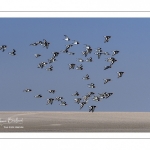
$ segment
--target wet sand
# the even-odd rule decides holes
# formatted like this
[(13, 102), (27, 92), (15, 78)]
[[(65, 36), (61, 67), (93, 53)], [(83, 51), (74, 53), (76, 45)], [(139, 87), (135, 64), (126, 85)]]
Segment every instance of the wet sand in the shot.
[(2, 112), (1, 110), (0, 115), (0, 132), (150, 132), (150, 113), (148, 112), (96, 112), (92, 113), (86, 112), (46, 112), (42, 111), (32, 112), (26, 111), (28, 112)]

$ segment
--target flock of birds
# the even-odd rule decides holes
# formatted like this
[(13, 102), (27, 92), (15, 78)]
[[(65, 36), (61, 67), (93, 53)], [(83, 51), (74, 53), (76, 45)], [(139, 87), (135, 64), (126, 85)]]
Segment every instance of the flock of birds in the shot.
[[(113, 93), (106, 92), (102, 93), (98, 93), (98, 97), (94, 92), (90, 92), (85, 95), (81, 98), (79, 93), (77, 90), (76, 92), (72, 94), (72, 96), (76, 96), (78, 97), (74, 99), (75, 103), (79, 104), (80, 106), (80, 111), (84, 106), (84, 105), (88, 103), (89, 98), (92, 98), (93, 101), (99, 101), (102, 99), (106, 99), (112, 95)], [(45, 62), (40, 62), (37, 67), (38, 68), (44, 68), (47, 64), (51, 64), (54, 63), (60, 53), (66, 53), (70, 55), (75, 55), (75, 53), (70, 51), (70, 50), (72, 46), (80, 44), (80, 42), (75, 40), (73, 40), (73, 43), (66, 45), (66, 49), (59, 52), (52, 52), (52, 57)], [(111, 57), (107, 58), (106, 61), (110, 63), (109, 65), (104, 67), (104, 70), (106, 70), (110, 68), (112, 68), (113, 65), (117, 60), (113, 57), (120, 52), (117, 49), (111, 52), (113, 53), (112, 54)], [(67, 106), (68, 105), (66, 101), (63, 100), (64, 98), (60, 96), (59, 97), (53, 98), (48, 98), (47, 101), (46, 105), (50, 104), (52, 105), (54, 101), (57, 101), (61, 103), (59, 105), (63, 106)], [(40, 45), (44, 48), (48, 49), (50, 44), (51, 43), (44, 39), (41, 41), (35, 42), (30, 44), (30, 46), (36, 46)], [(90, 54), (92, 53), (92, 49), (90, 45), (84, 44), (85, 46), (85, 50), (81, 52), (83, 56), (86, 57)], [(103, 49), (99, 47), (95, 50), (97, 51), (93, 54), (97, 55), (98, 59), (100, 59), (101, 55), (110, 55), (110, 53), (109, 52), (105, 52), (102, 50)], [(74, 69), (79, 70), (83, 70), (84, 68), (82, 64), (78, 66), (75, 65), (77, 64), (72, 63), (67, 65), (69, 66), (69, 70)], [(93, 61), (92, 57), (90, 57), (85, 60), (81, 58), (78, 58), (77, 61), (82, 63), (83, 62), (91, 62)], [(108, 43), (111, 37), (111, 36), (104, 36), (104, 43)], [(95, 105), (91, 105), (90, 107), (89, 105), (89, 112), (94, 112), (94, 111), (96, 107)], [(3, 53), (6, 50), (7, 46), (8, 45), (2, 45), (1, 47), (0, 45), (0, 49)], [(88, 87), (93, 89), (96, 88), (95, 84), (93, 83), (89, 83), (91, 84), (87, 84)], [(72, 40), (66, 35), (64, 35), (64, 39), (67, 43), (68, 42)], [(90, 80), (90, 78), (89, 74), (87, 74), (81, 79), (86, 80)], [(13, 51), (8, 53), (10, 55), (14, 56), (16, 55), (16, 51), (14, 48)], [(102, 79), (104, 80), (104, 84), (106, 84), (112, 80), (109, 78), (105, 78), (107, 79)], [(124, 72), (120, 71), (121, 72), (117, 72), (119, 78), (123, 76)], [(53, 89), (51, 89), (47, 91), (50, 93), (53, 94), (57, 91)], [(45, 70), (49, 71), (53, 71), (53, 67), (54, 66), (50, 65), (50, 67)], [(26, 89), (24, 89), (23, 92), (30, 92), (33, 90), (29, 88)], [(39, 94), (34, 96), (36, 98), (41, 98), (43, 97), (42, 94)], [(41, 56), (41, 54), (35, 54), (33, 55), (37, 58)]]

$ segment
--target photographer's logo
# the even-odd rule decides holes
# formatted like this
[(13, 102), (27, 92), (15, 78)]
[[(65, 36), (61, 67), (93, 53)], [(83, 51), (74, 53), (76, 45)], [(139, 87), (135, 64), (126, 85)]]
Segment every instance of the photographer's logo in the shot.
[[(13, 118), (9, 117), (7, 118), (3, 119), (5, 118), (0, 118), (0, 126), (3, 126), (5, 127), (3, 128), (25, 128), (23, 126), (19, 126), (17, 125), (23, 124), (23, 118)], [(4, 125), (5, 125), (6, 126), (4, 126)], [(11, 125), (11, 126), (10, 127), (10, 125)], [(13, 126), (12, 127), (12, 125), (13, 125)], [(14, 127), (14, 125), (15, 125), (15, 126)]]

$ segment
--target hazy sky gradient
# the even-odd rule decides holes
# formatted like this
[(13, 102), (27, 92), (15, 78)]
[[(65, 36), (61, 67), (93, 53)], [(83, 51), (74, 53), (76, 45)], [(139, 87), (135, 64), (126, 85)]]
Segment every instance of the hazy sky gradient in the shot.
[[(89, 105), (96, 105), (97, 107), (94, 111), (149, 111), (150, 101), (149, 91), (150, 87), (150, 74), (149, 67), (150, 43), (149, 39), (150, 35), (150, 19), (146, 18), (123, 18), (63, 18), (42, 18), (36, 19), (20, 18), (16, 19), (10, 18), (0, 18), (0, 28), (1, 38), (0, 45), (7, 45), (8, 47), (5, 52), (0, 51), (0, 78), (0, 111), (87, 111)], [(64, 35), (68, 35), (71, 40), (77, 40), (81, 43), (70, 48), (70, 52), (75, 52), (75, 55), (70, 55), (62, 53), (57, 57), (57, 61), (52, 64), (54, 68), (53, 72), (45, 71), (51, 64), (49, 64), (42, 69), (36, 67), (40, 62), (45, 61), (52, 57), (52, 52), (64, 50), (66, 45), (72, 43), (72, 41), (68, 42), (63, 40)], [(95, 92), (95, 94), (106, 92), (113, 92), (114, 94), (107, 99), (103, 99), (99, 102), (95, 102), (90, 98), (88, 103), (80, 110), (80, 106), (74, 102), (74, 96), (71, 95), (77, 91), (78, 91), (81, 97), (91, 91)], [(110, 52), (114, 50), (118, 50), (121, 52), (115, 56), (114, 56), (118, 61), (113, 64), (112, 69), (104, 70), (104, 67), (110, 64), (104, 60), (110, 56), (102, 55), (99, 60), (94, 53), (97, 47), (101, 47), (105, 51)], [(82, 64), (76, 60), (79, 58), (85, 59), (90, 57), (93, 57), (93, 62), (82, 62), (84, 70), (69, 70), (68, 63), (74, 63), (78, 65)], [(47, 101), (46, 98), (54, 98), (58, 96), (64, 96), (64, 101), (68, 102), (68, 106), (60, 106), (58, 101), (54, 101), (53, 105), (46, 105)], [(29, 46), (30, 44), (45, 39), (50, 42), (49, 50), (40, 46)], [(92, 54), (89, 54), (86, 58), (80, 53), (86, 49), (84, 44), (90, 45), (93, 49)], [(110, 35), (112, 37), (108, 43), (104, 43), (104, 35)], [(87, 84), (94, 82), (97, 87), (94, 89), (88, 88)], [(122, 78), (117, 78), (117, 71), (123, 71), (125, 72)], [(88, 73), (90, 76), (90, 80), (86, 81), (81, 78)], [(103, 80), (105, 78), (110, 78), (113, 80), (104, 85)], [(12, 56), (7, 53), (15, 49), (17, 56)], [(48, 93), (48, 89), (55, 89), (57, 93), (53, 94)], [(30, 88), (34, 91), (26, 93), (22, 91), (27, 88)], [(33, 97), (38, 94), (43, 94), (42, 98), (38, 99)], [(36, 52), (42, 55), (42, 56), (38, 58), (33, 57)]]

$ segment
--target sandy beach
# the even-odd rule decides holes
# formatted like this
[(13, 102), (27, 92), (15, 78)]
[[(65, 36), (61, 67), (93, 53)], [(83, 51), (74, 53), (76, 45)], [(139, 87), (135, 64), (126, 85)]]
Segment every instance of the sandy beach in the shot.
[(1, 110), (0, 115), (0, 132), (150, 132), (150, 113), (148, 112), (96, 112), (92, 113), (86, 112), (46, 112), (42, 111), (32, 112), (26, 111), (28, 112), (2, 112)]

